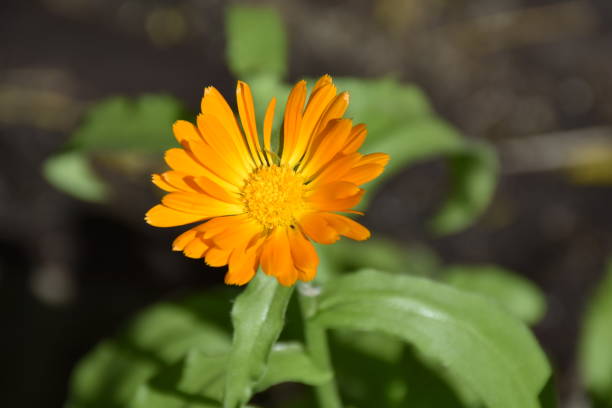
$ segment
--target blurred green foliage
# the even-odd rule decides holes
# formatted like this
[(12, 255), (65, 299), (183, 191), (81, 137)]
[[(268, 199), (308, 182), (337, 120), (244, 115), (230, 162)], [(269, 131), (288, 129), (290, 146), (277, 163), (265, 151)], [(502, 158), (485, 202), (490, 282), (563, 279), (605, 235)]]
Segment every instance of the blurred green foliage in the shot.
[(593, 398), (595, 408), (612, 408), (612, 260), (610, 260), (603, 280), (599, 285), (593, 297), (589, 303), (585, 317), (580, 348), (580, 357), (581, 371), (587, 388)]

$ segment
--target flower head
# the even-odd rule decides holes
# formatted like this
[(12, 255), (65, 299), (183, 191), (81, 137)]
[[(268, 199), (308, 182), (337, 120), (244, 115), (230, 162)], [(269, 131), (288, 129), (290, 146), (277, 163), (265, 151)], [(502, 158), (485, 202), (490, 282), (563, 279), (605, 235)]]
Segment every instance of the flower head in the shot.
[(350, 119), (343, 118), (349, 102), (348, 92), (339, 93), (327, 74), (318, 80), (308, 99), (305, 80), (298, 82), (290, 92), (285, 110), (279, 152), (272, 152), (271, 137), (275, 98), (268, 105), (263, 124), (263, 148), (258, 134), (251, 91), (246, 83), (238, 81), (236, 93), (240, 124), (222, 95), (213, 87), (206, 88), (196, 126), (183, 120), (176, 122), (173, 127), (175, 137), (182, 147), (168, 150), (164, 158), (172, 170), (153, 176), (153, 183), (167, 192), (160, 203), (147, 212), (145, 220), (153, 226), (168, 227), (204, 222), (175, 238), (173, 248), (191, 258), (203, 258), (211, 266), (228, 266), (225, 283), (243, 285), (251, 280), (259, 266), (285, 286), (293, 285), (297, 280), (308, 281), (315, 277), (319, 258), (311, 241), (323, 244), (335, 243), (341, 235), (357, 240), (365, 240), (371, 235), (365, 227), (339, 212), (358, 213), (351, 210), (360, 200), (364, 192), (359, 186), (377, 177), (383, 170), (390, 157), (382, 153), (363, 155), (357, 152), (367, 136), (365, 125), (353, 125)]

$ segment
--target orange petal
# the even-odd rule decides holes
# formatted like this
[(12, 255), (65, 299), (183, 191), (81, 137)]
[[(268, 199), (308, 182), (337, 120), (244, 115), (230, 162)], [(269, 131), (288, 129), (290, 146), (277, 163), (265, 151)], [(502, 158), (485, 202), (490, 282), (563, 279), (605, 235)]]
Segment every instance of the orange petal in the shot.
[(340, 152), (352, 128), (350, 119), (335, 119), (322, 131), (320, 145), (313, 149), (311, 156), (301, 164), (302, 169), (301, 171), (307, 178), (316, 173), (324, 166), (335, 156)]
[(267, 107), (264, 119), (263, 135), (264, 137), (264, 147), (266, 151), (265, 153), (268, 158), (268, 163), (273, 163), (270, 153), (272, 151), (271, 142), (271, 136), (273, 124), (274, 115), (274, 111), (276, 104), (276, 98), (272, 98)]
[(218, 120), (222, 128), (224, 128), (234, 145), (238, 150), (243, 158), (246, 159), (250, 157), (247, 146), (245, 144), (244, 136), (240, 130), (237, 122), (234, 113), (221, 94), (213, 87), (207, 87), (204, 92), (204, 96), (202, 100), (201, 107), (202, 114), (206, 115), (209, 114)]
[(322, 213), (321, 215), (329, 225), (333, 228), (340, 234), (349, 238), (360, 241), (368, 239), (370, 236), (369, 230), (355, 221), (345, 216), (331, 213)]
[(238, 214), (243, 213), (243, 207), (240, 205), (224, 202), (216, 199), (211, 196), (204, 194), (199, 194), (176, 192), (165, 195), (162, 199), (162, 203), (167, 207), (190, 214), (198, 214), (207, 218)]
[(152, 182), (159, 188), (167, 192), (171, 192), (180, 191), (179, 189), (171, 185), (163, 179), (161, 175), (157, 174), (153, 174), (152, 177)]
[(184, 143), (196, 143), (198, 142), (202, 144), (203, 140), (197, 128), (191, 123), (187, 121), (181, 120), (177, 120), (173, 125), (173, 132), (175, 137), (179, 144), (184, 145)]
[(298, 272), (298, 278), (303, 281), (309, 281), (315, 278), (319, 260), (315, 249), (312, 244), (303, 234), (300, 230), (294, 229), (288, 230), (288, 235), (291, 248), (291, 252), (294, 264)]
[(226, 166), (228, 166), (234, 171), (244, 178), (255, 167), (249, 154), (244, 145), (243, 140), (236, 141), (232, 141), (232, 138), (216, 116), (209, 114), (200, 114), (197, 118), (197, 125), (207, 145), (209, 145), (213, 152), (222, 159)]
[(384, 166), (389, 163), (390, 157), (388, 154), (384, 153), (373, 153), (363, 156), (359, 164), (361, 165), (370, 164), (377, 164), (379, 165)]
[(207, 217), (201, 214), (186, 213), (178, 210), (172, 209), (160, 204), (155, 206), (148, 211), (145, 216), (145, 221), (151, 225), (158, 227), (173, 227), (192, 223), (206, 219)]
[(232, 250), (227, 250), (213, 247), (208, 250), (205, 255), (205, 262), (210, 266), (217, 267), (221, 267), (227, 265)]
[(345, 146), (343, 149), (343, 153), (346, 154), (357, 152), (364, 142), (366, 138), (367, 134), (367, 129), (365, 124), (359, 124), (354, 126), (348, 138)]
[(310, 143), (317, 125), (323, 114), (336, 94), (336, 89), (331, 82), (314, 89), (310, 97), (306, 108), (304, 112), (297, 142), (288, 161), (290, 167), (297, 165), (304, 155), (307, 147)]
[(254, 107), (253, 100), (250, 88), (246, 82), (238, 81), (236, 92), (236, 96), (240, 119), (244, 130), (249, 148), (256, 164), (260, 165), (264, 163), (264, 159), (263, 159), (257, 131)]
[(243, 251), (234, 250), (229, 258), (228, 271), (225, 277), (225, 284), (243, 285), (249, 282), (255, 274), (257, 270), (261, 242), (243, 252)]
[(209, 248), (209, 247), (202, 238), (198, 237), (192, 239), (190, 243), (185, 246), (184, 251), (184, 255), (190, 258), (194, 259), (198, 259), (203, 257), (206, 252)]
[(196, 236), (198, 232), (197, 227), (184, 232), (180, 235), (173, 241), (172, 248), (175, 251), (182, 251)]
[(281, 161), (282, 164), (287, 164), (297, 143), (302, 119), (302, 114), (306, 97), (306, 82), (304, 80), (297, 82), (290, 93), (287, 100), (284, 116), (283, 131), (283, 145)]
[(307, 199), (312, 208), (322, 211), (346, 211), (358, 204), (365, 191), (359, 188), (353, 183), (342, 181), (338, 181), (319, 186), (311, 194)]
[(313, 134), (316, 135), (326, 127), (331, 120), (338, 119), (342, 117), (346, 111), (348, 107), (349, 103), (349, 96), (348, 92), (342, 92), (335, 97), (329, 105), (319, 121), (315, 130)]
[(314, 176), (309, 186), (313, 189), (321, 185), (341, 180), (360, 160), (361, 156), (362, 155), (356, 152), (346, 155), (339, 155), (328, 163), (318, 174)]
[(261, 264), (262, 268), (266, 274), (276, 277), (280, 284), (286, 286), (291, 286), (297, 281), (297, 271), (293, 263), (287, 232), (284, 228), (277, 228), (272, 232), (268, 238), (263, 244), (261, 256)]
[(361, 185), (370, 181), (374, 179), (380, 175), (384, 171), (384, 167), (380, 165), (376, 164), (368, 164), (364, 165), (355, 167), (349, 171), (346, 175), (342, 177), (342, 181), (347, 181), (353, 183), (357, 185)]
[(165, 155), (165, 159), (167, 163), (172, 169), (182, 173), (194, 176), (205, 176), (218, 184), (224, 188), (234, 191), (239, 191), (238, 187), (220, 177), (197, 161), (193, 156), (183, 149), (177, 148), (173, 148), (166, 151)]
[(325, 219), (321, 217), (321, 213), (308, 213), (302, 216), (298, 222), (305, 234), (316, 242), (323, 244), (333, 244), (339, 239), (339, 235), (337, 231), (329, 226)]
[(229, 192), (220, 186), (209, 179), (205, 177), (197, 177), (192, 179), (196, 186), (204, 192), (212, 196), (213, 197), (225, 202), (239, 204), (241, 203), (238, 194), (233, 192)]

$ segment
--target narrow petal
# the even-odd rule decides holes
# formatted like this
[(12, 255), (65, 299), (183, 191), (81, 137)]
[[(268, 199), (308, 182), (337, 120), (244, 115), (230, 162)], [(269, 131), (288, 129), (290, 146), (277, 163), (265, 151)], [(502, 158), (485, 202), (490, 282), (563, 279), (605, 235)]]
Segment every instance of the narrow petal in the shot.
[(187, 245), (195, 238), (198, 232), (197, 227), (189, 230), (185, 232), (180, 235), (173, 241), (172, 248), (175, 251), (180, 251), (184, 250)]
[(200, 237), (196, 237), (189, 242), (185, 247), (183, 251), (185, 256), (194, 259), (198, 259), (203, 257), (206, 252), (209, 248), (205, 241)]
[(289, 229), (288, 234), (293, 262), (298, 272), (298, 279), (304, 281), (309, 281), (315, 278), (319, 260), (315, 249), (312, 244), (303, 234), (299, 229)]
[(361, 157), (361, 154), (355, 152), (350, 154), (338, 156), (329, 162), (319, 173), (314, 176), (309, 186), (313, 189), (321, 185), (341, 180), (359, 161)]
[(235, 141), (230, 135), (217, 117), (210, 114), (200, 114), (197, 118), (197, 125), (206, 143), (211, 147), (212, 151), (224, 161), (226, 165), (233, 169), (237, 173), (244, 178), (255, 166), (244, 144), (243, 140)]
[(201, 214), (187, 213), (170, 208), (160, 204), (155, 206), (148, 211), (145, 216), (145, 221), (151, 225), (158, 227), (171, 227), (189, 224), (206, 219), (207, 217)]
[(376, 164), (365, 164), (367, 165), (358, 166), (352, 169), (344, 176), (342, 178), (343, 181), (347, 181), (353, 183), (357, 185), (361, 185), (366, 183), (378, 177), (384, 170), (384, 166)]
[(268, 160), (268, 163), (273, 163), (271, 155), (272, 150), (271, 143), (271, 138), (274, 116), (274, 111), (276, 104), (276, 98), (272, 98), (267, 107), (264, 119), (264, 125), (263, 130), (264, 142), (265, 154)]
[(345, 216), (331, 213), (322, 213), (321, 215), (330, 226), (336, 230), (339, 234), (355, 240), (362, 241), (370, 238), (370, 233), (368, 229), (355, 221)]
[(250, 157), (244, 136), (240, 130), (238, 123), (235, 118), (234, 113), (221, 94), (213, 87), (206, 87), (204, 93), (201, 105), (201, 111), (203, 115), (209, 114), (214, 117), (219, 121), (222, 128), (224, 128), (234, 145), (238, 150), (245, 161), (253, 161)]
[(261, 256), (261, 264), (262, 268), (266, 274), (276, 277), (280, 284), (287, 286), (293, 285), (296, 282), (298, 274), (293, 262), (287, 233), (284, 228), (276, 228), (270, 235), (263, 245)]
[(339, 239), (339, 235), (337, 231), (331, 227), (329, 225), (323, 217), (321, 217), (320, 213), (308, 213), (300, 218), (299, 225), (307, 236), (316, 242), (323, 244), (333, 244)]
[(297, 165), (304, 155), (307, 147), (310, 143), (315, 129), (321, 117), (336, 94), (336, 88), (330, 82), (314, 90), (310, 97), (306, 108), (304, 112), (297, 142), (288, 161), (290, 167)]
[(165, 158), (166, 162), (172, 169), (181, 173), (188, 174), (194, 176), (205, 176), (226, 189), (234, 191), (239, 191), (239, 188), (235, 185), (220, 177), (197, 161), (193, 156), (183, 149), (177, 148), (173, 148), (166, 151)]
[(367, 130), (366, 125), (362, 124), (357, 124), (359, 125), (354, 126), (348, 138), (345, 146), (343, 149), (343, 154), (348, 154), (356, 152), (361, 147), (365, 140), (367, 135)]
[(301, 164), (302, 172), (307, 178), (316, 173), (324, 166), (335, 156), (340, 152), (352, 128), (350, 119), (336, 119), (331, 122), (322, 133), (320, 144), (314, 149), (309, 157)]
[(204, 192), (219, 200), (230, 203), (240, 204), (239, 194), (231, 192), (224, 189), (216, 183), (205, 177), (196, 177), (192, 179), (196, 186)]
[(231, 250), (222, 249), (213, 247), (206, 252), (205, 257), (205, 261), (209, 266), (216, 267), (221, 267), (227, 265), (231, 254)]
[(173, 123), (173, 132), (175, 137), (179, 144), (184, 145), (185, 142), (189, 143), (200, 142), (204, 142), (200, 134), (193, 124), (187, 121), (180, 120)]
[(162, 198), (162, 203), (167, 207), (183, 212), (193, 214), (198, 214), (207, 218), (238, 214), (243, 213), (243, 207), (239, 205), (225, 202), (216, 199), (211, 196), (204, 194), (196, 194), (176, 192), (168, 194)]
[(240, 119), (244, 130), (247, 142), (254, 160), (257, 165), (262, 165), (264, 162), (260, 145), (257, 131), (254, 107), (252, 96), (249, 85), (241, 81), (238, 81), (236, 91), (236, 95)]
[(237, 250), (233, 251), (229, 259), (228, 270), (227, 274), (225, 276), (225, 284), (243, 285), (249, 282), (255, 274), (257, 270), (261, 246), (262, 239), (250, 248), (244, 251)]
[(171, 192), (180, 191), (179, 189), (173, 186), (164, 180), (160, 174), (153, 174), (152, 177), (152, 182), (159, 188), (167, 192)]
[(320, 119), (313, 134), (315, 136), (326, 127), (331, 120), (342, 118), (348, 107), (349, 103), (349, 96), (348, 92), (342, 92), (335, 97), (329, 105)]
[(307, 91), (306, 86), (306, 82), (303, 80), (297, 83), (293, 88), (288, 97), (285, 110), (283, 128), (283, 147), (281, 160), (282, 164), (287, 164), (296, 146), (302, 119), (302, 115), (306, 98)]

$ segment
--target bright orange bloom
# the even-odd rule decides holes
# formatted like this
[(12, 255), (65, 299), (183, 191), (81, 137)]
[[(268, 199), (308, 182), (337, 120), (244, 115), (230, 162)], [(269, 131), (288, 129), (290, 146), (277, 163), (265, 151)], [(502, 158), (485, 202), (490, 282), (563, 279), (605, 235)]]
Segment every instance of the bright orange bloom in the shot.
[(173, 170), (153, 175), (153, 183), (169, 193), (162, 198), (162, 203), (149, 210), (145, 219), (149, 224), (160, 227), (170, 227), (206, 221), (182, 234), (173, 242), (173, 248), (191, 258), (204, 258), (207, 264), (218, 267), (228, 265), (225, 283), (243, 285), (251, 280), (260, 265), (265, 273), (276, 277), (282, 285), (289, 286), (298, 280), (309, 281), (315, 277), (319, 259), (311, 240), (323, 244), (335, 243), (341, 235), (357, 240), (365, 240), (371, 235), (365, 227), (337, 212), (357, 213), (351, 210), (360, 200), (364, 192), (359, 186), (379, 176), (390, 157), (382, 153), (363, 155), (357, 151), (364, 141), (367, 133), (364, 124), (353, 126), (351, 120), (343, 118), (349, 102), (348, 92), (338, 93), (330, 77), (326, 75), (319, 79), (306, 102), (307, 92), (305, 80), (298, 82), (290, 92), (285, 110), (279, 154), (272, 152), (271, 137), (275, 98), (269, 103), (263, 123), (263, 149), (260, 144), (251, 92), (248, 84), (238, 81), (236, 92), (241, 128), (233, 112), (221, 94), (213, 87), (206, 88), (196, 126), (186, 121), (178, 121), (173, 125), (174, 135), (183, 148), (168, 149), (164, 159)]

